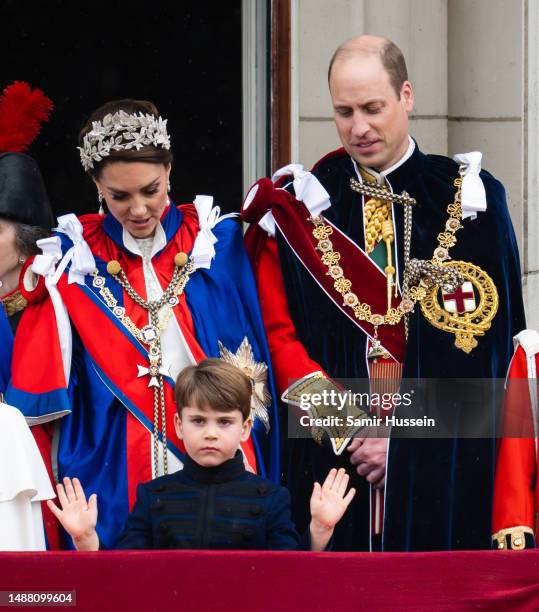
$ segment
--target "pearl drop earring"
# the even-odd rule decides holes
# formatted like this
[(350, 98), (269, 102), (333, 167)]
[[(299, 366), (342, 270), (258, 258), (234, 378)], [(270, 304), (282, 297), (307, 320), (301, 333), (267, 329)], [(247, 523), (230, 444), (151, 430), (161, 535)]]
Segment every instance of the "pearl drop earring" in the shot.
[(103, 194), (99, 188), (98, 188), (97, 192), (97, 196), (99, 204), (99, 208), (98, 213), (100, 214), (104, 214), (104, 211), (102, 203), (103, 203), (103, 198), (104, 200)]

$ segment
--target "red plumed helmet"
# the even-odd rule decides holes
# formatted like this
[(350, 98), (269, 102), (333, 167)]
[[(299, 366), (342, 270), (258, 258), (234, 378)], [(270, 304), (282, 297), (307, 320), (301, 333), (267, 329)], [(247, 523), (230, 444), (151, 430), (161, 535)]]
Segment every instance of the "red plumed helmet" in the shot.
[(11, 85), (7, 86), (0, 97), (0, 152), (20, 152), (25, 151), (39, 133), (42, 123), (46, 121), (53, 107), (52, 101), (39, 89), (31, 89), (27, 82), (16, 81)]

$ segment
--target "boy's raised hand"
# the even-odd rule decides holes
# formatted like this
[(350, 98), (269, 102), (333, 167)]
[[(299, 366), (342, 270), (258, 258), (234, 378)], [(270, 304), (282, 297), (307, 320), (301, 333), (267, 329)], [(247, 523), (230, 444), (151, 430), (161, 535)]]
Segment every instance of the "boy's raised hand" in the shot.
[(310, 502), (311, 516), (310, 530), (311, 534), (311, 550), (323, 550), (331, 537), (334, 527), (344, 514), (356, 492), (352, 487), (345, 496), (349, 480), (349, 476), (343, 467), (338, 470), (333, 469), (329, 472), (322, 486), (317, 481), (314, 486)]
[(65, 477), (62, 484), (57, 485), (58, 498), (62, 509), (58, 508), (51, 499), (47, 501), (47, 506), (73, 539), (75, 546), (78, 550), (99, 550), (99, 542), (95, 527), (97, 522), (97, 498), (96, 494), (91, 495), (88, 502), (79, 479)]

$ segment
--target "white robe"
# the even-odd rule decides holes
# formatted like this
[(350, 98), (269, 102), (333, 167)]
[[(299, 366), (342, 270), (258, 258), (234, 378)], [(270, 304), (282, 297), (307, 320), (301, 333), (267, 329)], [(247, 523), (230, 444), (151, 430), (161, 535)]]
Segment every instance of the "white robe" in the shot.
[(40, 501), (56, 497), (37, 446), (23, 415), (16, 408), (0, 402), (0, 550), (9, 551), (30, 551), (45, 550), (45, 538)]

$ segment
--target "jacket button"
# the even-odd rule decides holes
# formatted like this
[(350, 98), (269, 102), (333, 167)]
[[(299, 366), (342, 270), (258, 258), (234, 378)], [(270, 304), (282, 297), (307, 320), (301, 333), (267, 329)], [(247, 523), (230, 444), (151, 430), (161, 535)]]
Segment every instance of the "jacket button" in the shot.
[(257, 490), (260, 495), (264, 495), (267, 493), (268, 489), (265, 485), (259, 485), (257, 489)]
[(250, 510), (250, 514), (253, 516), (260, 516), (263, 512), (262, 508), (259, 506), (252, 506)]

